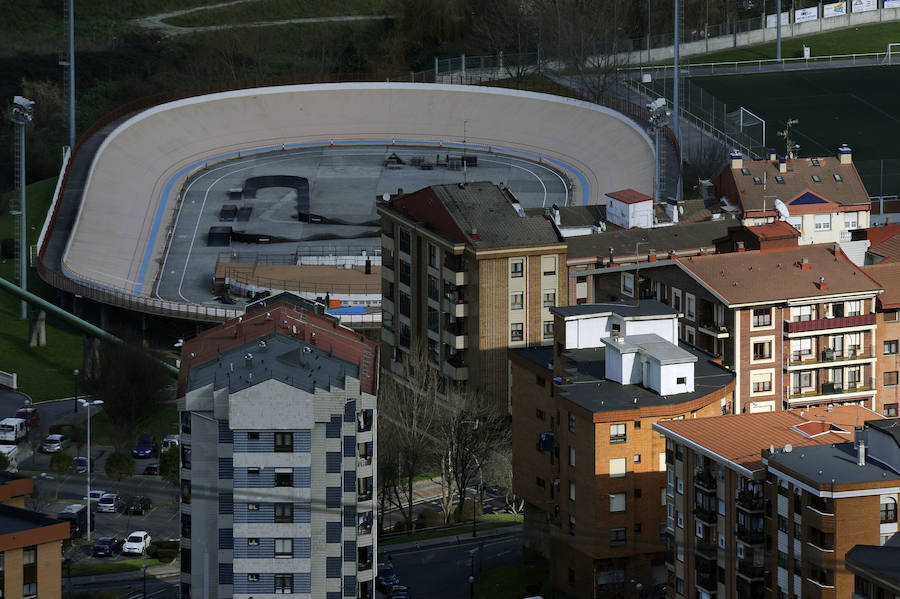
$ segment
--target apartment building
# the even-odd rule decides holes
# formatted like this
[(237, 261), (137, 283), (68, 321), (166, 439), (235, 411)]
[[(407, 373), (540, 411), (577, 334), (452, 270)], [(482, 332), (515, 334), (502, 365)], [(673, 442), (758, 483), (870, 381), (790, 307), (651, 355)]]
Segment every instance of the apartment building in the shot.
[(847, 569), (854, 577), (853, 599), (874, 599), (900, 596), (900, 544), (900, 535), (894, 535), (885, 545), (856, 545), (845, 555), (845, 564)]
[(378, 368), (378, 346), (323, 313), (323, 307), (297, 298), (291, 301), (272, 301), (251, 307), (246, 314), (185, 342), (182, 352), (178, 405), (181, 419), (181, 597), (248, 599), (276, 594), (333, 599), (373, 597), (376, 545), (373, 529), (375, 474), (375, 403)]
[(12, 599), (35, 598), (62, 599), (61, 542), (71, 536), (69, 524), (23, 508), (25, 496), (33, 492), (33, 479), (6, 472), (0, 472), (0, 596)]
[(877, 354), (876, 373), (875, 379), (879, 410), (887, 417), (897, 417), (900, 403), (900, 350), (900, 262), (887, 262), (864, 267), (864, 271), (882, 286), (884, 292), (878, 296), (876, 304), (876, 332), (875, 349)]
[[(658, 422), (651, 428), (665, 438), (667, 518), (666, 526), (670, 539), (666, 562), (670, 597), (734, 599), (835, 596), (820, 593), (821, 572), (812, 570), (822, 565), (826, 548), (837, 555), (834, 539), (834, 496), (856, 502), (856, 472), (841, 479), (839, 464), (826, 471), (817, 457), (853, 442), (855, 429), (878, 415), (860, 406), (837, 406), (821, 409), (726, 415), (704, 419)], [(857, 520), (848, 520), (841, 530), (849, 539), (870, 538), (853, 533), (854, 522), (869, 532), (878, 528), (878, 513), (867, 500)], [(832, 490), (830, 479), (823, 487), (824, 472), (843, 488)], [(801, 463), (802, 473), (787, 468), (788, 463)], [(853, 516), (842, 506), (841, 518)], [(881, 467), (869, 459), (871, 468)]]
[(510, 350), (514, 490), (525, 502), (525, 546), (549, 559), (553, 588), (574, 597), (634, 597), (665, 581), (665, 443), (651, 428), (654, 423), (669, 419), (689, 419), (717, 415), (731, 403), (735, 377), (698, 350), (677, 344), (678, 312), (653, 300), (636, 305), (623, 303), (591, 304), (554, 308), (555, 345)]
[(829, 244), (748, 251), (737, 244), (737, 251), (721, 254), (651, 261), (632, 266), (595, 269), (595, 295), (602, 297), (655, 297), (681, 312), (680, 340), (717, 356), (737, 374), (734, 412), (750, 412), (839, 403), (856, 403), (877, 409), (876, 364), (876, 301), (882, 286), (846, 258), (839, 248)]
[(836, 156), (814, 158), (779, 157), (771, 150), (768, 160), (746, 161), (739, 152), (732, 152), (729, 165), (714, 182), (718, 197), (722, 198), (739, 211), (744, 225), (760, 225), (774, 222), (783, 217), (799, 232), (800, 245), (851, 241), (851, 230), (869, 227), (871, 208), (869, 196), (853, 163), (851, 149), (845, 145), (838, 149)]
[(498, 409), (508, 410), (507, 348), (553, 343), (553, 319), (549, 308), (567, 304), (566, 245), (549, 220), (541, 216), (527, 216), (508, 189), (486, 182), (451, 185), (436, 185), (380, 203), (377, 208), (382, 224), (383, 329), (382, 348), (386, 368), (394, 375), (405, 378), (409, 352), (422, 352), (447, 381), (463, 384), (496, 398)]
[(844, 567), (844, 557), (857, 545), (883, 545), (898, 531), (897, 505), (900, 494), (900, 427), (896, 418), (867, 421), (863, 430), (856, 433), (856, 440), (799, 448), (779, 448), (762, 453), (769, 474), (766, 496), (773, 508), (773, 517), (767, 521), (767, 535), (776, 551), (768, 552), (765, 566), (772, 576), (762, 584), (773, 590), (766, 596), (774, 598), (782, 595), (828, 599), (850, 596), (855, 587), (854, 574)]

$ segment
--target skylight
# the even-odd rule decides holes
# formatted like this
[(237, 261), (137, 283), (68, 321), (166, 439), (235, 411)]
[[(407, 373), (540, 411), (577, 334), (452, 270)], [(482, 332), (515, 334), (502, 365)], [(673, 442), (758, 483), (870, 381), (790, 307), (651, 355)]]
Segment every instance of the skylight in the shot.
[(817, 183), (819, 183), (821, 182), (821, 178), (817, 175), (812, 175), (812, 180)]

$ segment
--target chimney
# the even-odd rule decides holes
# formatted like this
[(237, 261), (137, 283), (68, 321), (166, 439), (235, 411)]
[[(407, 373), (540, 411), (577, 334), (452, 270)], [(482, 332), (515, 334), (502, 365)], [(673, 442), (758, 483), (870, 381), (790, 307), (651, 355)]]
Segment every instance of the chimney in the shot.
[(811, 267), (807, 258), (803, 257), (797, 264), (798, 268), (801, 270), (810, 270)]
[(861, 467), (865, 465), (866, 457), (866, 450), (865, 441), (860, 440), (858, 444), (858, 458), (857, 465)]
[(551, 212), (552, 218), (555, 225), (560, 226), (561, 224), (561, 220), (559, 207), (555, 203), (552, 207)]
[(745, 250), (745, 245), (744, 241), (736, 241), (735, 244), (735, 248), (737, 252), (744, 252)]
[(474, 241), (478, 241), (478, 237), (477, 228), (473, 227), (470, 234), (470, 238)]
[(655, 253), (654, 254), (650, 254), (648, 257), (648, 262), (655, 262), (657, 261), (657, 257)]
[(825, 282), (825, 278), (820, 276), (819, 278), (818, 285), (819, 290), (823, 291), (827, 290), (827, 283)]
[(786, 158), (783, 157), (779, 159), (778, 164), (779, 173), (783, 173), (787, 172)]
[(769, 160), (773, 162), (777, 160), (777, 156), (776, 151), (774, 148), (770, 148), (769, 151)]
[(731, 169), (740, 169), (743, 167), (743, 163), (742, 154), (736, 149), (731, 151), (730, 155), (731, 165)]
[(850, 147), (845, 144), (841, 144), (843, 145), (838, 149), (838, 156), (840, 164), (852, 164), (852, 152)]

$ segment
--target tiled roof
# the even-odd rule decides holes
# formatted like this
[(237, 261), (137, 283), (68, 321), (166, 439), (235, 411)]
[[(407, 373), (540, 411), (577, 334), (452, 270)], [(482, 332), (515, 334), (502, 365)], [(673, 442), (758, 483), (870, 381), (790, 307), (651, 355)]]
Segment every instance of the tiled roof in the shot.
[(877, 226), (866, 229), (866, 239), (868, 239), (870, 243), (870, 247), (875, 247), (897, 235), (900, 231), (900, 224), (886, 224), (888, 225)]
[(883, 308), (887, 309), (900, 307), (900, 262), (888, 262), (863, 267), (864, 271), (884, 288), (884, 292), (879, 296), (879, 300)]
[(648, 201), (652, 201), (652, 197), (649, 196), (630, 188), (622, 190), (608, 193), (606, 195), (621, 202), (628, 204), (638, 203)]
[[(761, 451), (770, 447), (782, 448), (788, 444), (795, 446), (841, 443), (853, 440), (854, 427), (878, 416), (874, 411), (858, 406), (833, 406), (830, 412), (824, 408), (801, 411), (796, 410), (756, 413), (737, 414), (698, 419), (662, 421), (654, 425), (654, 429), (664, 429), (703, 448), (709, 452), (752, 471), (763, 468)], [(806, 422), (816, 420), (828, 422), (844, 429), (846, 434), (828, 432), (814, 436), (809, 436), (794, 428)]]
[(883, 226), (874, 227), (867, 229), (867, 238), (870, 243), (868, 252), (882, 257), (884, 262), (900, 262), (900, 225), (895, 224)]
[(799, 237), (799, 232), (791, 225), (785, 221), (776, 221), (776, 222), (764, 225), (752, 226), (747, 227), (748, 231), (752, 232), (755, 236), (761, 240), (772, 240)]
[[(756, 303), (854, 292), (877, 291), (881, 287), (840, 252), (834, 256), (831, 244), (812, 245), (767, 252), (751, 251), (682, 258), (678, 259), (680, 265), (705, 283), (730, 304)], [(797, 266), (806, 257), (810, 269), (802, 270)], [(819, 286), (820, 278), (824, 278), (827, 288), (822, 291)]]
[[(723, 175), (733, 179), (736, 196), (728, 198), (737, 201), (745, 212), (765, 210), (775, 213), (774, 198), (780, 199), (787, 205), (792, 214), (802, 214), (845, 209), (851, 209), (868, 210), (871, 202), (854, 164), (840, 164), (838, 157), (824, 157), (819, 159), (805, 158), (787, 160), (790, 171), (780, 174), (778, 162), (768, 160), (756, 161), (743, 161), (743, 167), (749, 173), (744, 175), (741, 168), (728, 168)], [(841, 181), (835, 179), (833, 174), (839, 174)], [(813, 160), (818, 160), (819, 166), (813, 166)], [(814, 181), (812, 176), (817, 176), (820, 181)], [(776, 177), (780, 177), (783, 183), (778, 183)], [(755, 178), (760, 179), (760, 183), (755, 183)]]
[(477, 249), (541, 245), (559, 243), (560, 239), (551, 222), (541, 216), (529, 216), (518, 213), (514, 205), (515, 200), (509, 192), (490, 182), (472, 182), (464, 184), (435, 185), (397, 198), (391, 201), (389, 208), (419, 222), (427, 224), (431, 229), (456, 243), (467, 243)]
[(651, 247), (658, 252), (688, 250), (703, 248), (714, 249), (715, 244), (713, 240), (726, 234), (729, 225), (734, 225), (734, 220), (716, 220), (649, 229), (612, 230), (610, 226), (605, 233), (567, 238), (569, 258), (576, 258), (600, 256), (607, 257), (611, 246), (614, 250), (614, 255), (618, 257), (635, 255), (635, 243), (640, 242), (640, 251), (646, 255)]

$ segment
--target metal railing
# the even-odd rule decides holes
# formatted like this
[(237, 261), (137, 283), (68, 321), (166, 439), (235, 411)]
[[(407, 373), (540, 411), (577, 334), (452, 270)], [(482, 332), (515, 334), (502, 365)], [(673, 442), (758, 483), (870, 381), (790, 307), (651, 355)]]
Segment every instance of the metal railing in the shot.
[[(718, 74), (731, 74), (770, 71), (775, 67), (781, 67), (776, 70), (797, 70), (815, 68), (835, 68), (851, 66), (878, 65), (884, 63), (887, 56), (887, 52), (877, 52), (873, 53), (842, 54), (823, 56), (813, 56), (809, 58), (797, 57), (777, 59), (766, 59), (680, 64), (679, 69), (682, 76), (698, 76)], [(648, 65), (619, 68), (620, 71), (629, 72), (649, 73), (654, 77), (672, 77), (674, 72), (674, 65)]]

